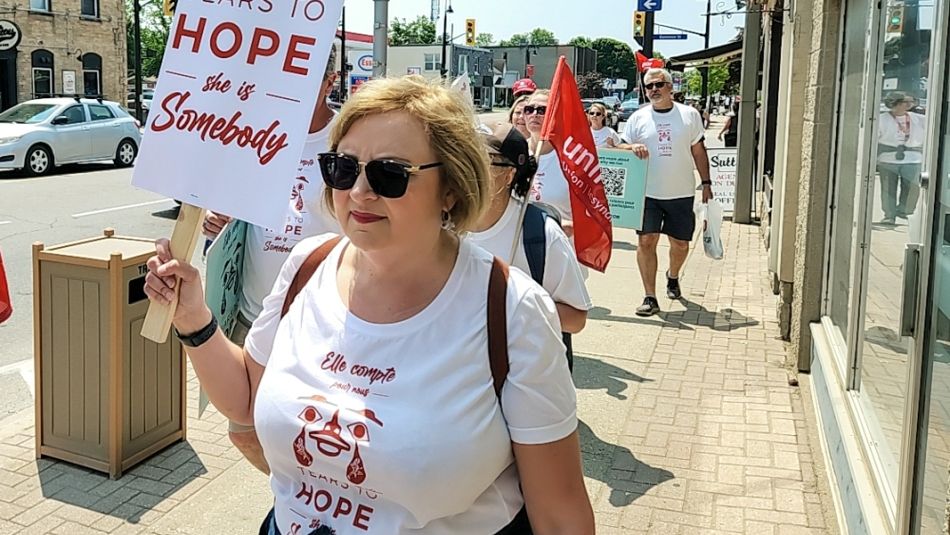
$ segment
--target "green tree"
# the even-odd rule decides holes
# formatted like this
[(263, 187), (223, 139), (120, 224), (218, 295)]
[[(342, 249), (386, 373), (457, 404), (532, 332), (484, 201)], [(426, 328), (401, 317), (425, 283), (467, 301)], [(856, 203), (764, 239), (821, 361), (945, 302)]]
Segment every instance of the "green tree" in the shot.
[(569, 41), (567, 45), (583, 48), (592, 48), (592, 40), (585, 36), (576, 36)]
[[(171, 19), (163, 15), (163, 0), (140, 0), (140, 28), (142, 71), (143, 77), (155, 77), (159, 73), (169, 33)], [(134, 5), (132, 0), (126, 0), (127, 37), (127, 61), (129, 76), (133, 75), (135, 67), (134, 12)]]
[(476, 37), (476, 46), (483, 47), (492, 46), (495, 42), (493, 34), (489, 33), (479, 33)]
[(577, 75), (576, 80), (582, 98), (598, 98), (603, 96), (604, 92), (604, 84), (605, 78), (600, 72), (592, 71), (583, 74)]
[[(728, 66), (722, 63), (715, 63), (710, 65), (709, 70), (709, 94), (712, 95), (723, 92), (730, 77)], [(699, 69), (691, 69), (685, 73), (685, 77), (688, 89), (688, 94), (695, 95), (702, 95), (702, 77)]]
[(626, 79), (633, 84), (637, 79), (637, 72), (635, 55), (630, 46), (623, 42), (612, 38), (599, 38), (592, 41), (591, 46), (597, 53), (597, 70), (605, 77)]
[(389, 32), (390, 46), (417, 45), (435, 44), (437, 35), (435, 23), (428, 18), (420, 15), (415, 20), (411, 21), (397, 18), (392, 21)]
[(548, 46), (557, 45), (558, 41), (553, 32), (542, 28), (537, 28), (526, 34), (513, 34), (510, 39), (500, 41), (500, 46), (525, 46), (529, 45), (538, 46)]

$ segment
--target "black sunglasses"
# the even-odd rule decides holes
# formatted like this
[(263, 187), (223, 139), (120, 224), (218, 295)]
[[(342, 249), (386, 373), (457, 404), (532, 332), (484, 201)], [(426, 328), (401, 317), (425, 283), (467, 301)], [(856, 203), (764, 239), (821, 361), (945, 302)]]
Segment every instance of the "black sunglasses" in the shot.
[(535, 106), (533, 105), (528, 105), (523, 107), (523, 115), (531, 115), (536, 113), (539, 115), (545, 115), (548, 106), (544, 105)]
[(416, 166), (393, 160), (383, 159), (373, 160), (369, 162), (360, 162), (357, 158), (339, 153), (328, 152), (319, 154), (318, 159), (324, 181), (329, 188), (340, 190), (347, 190), (352, 188), (361, 172), (365, 168), (367, 179), (374, 192), (379, 196), (392, 199), (401, 197), (405, 194), (410, 176), (423, 170), (441, 166), (444, 164), (439, 162)]
[(661, 89), (667, 85), (667, 82), (663, 81), (659, 82), (657, 82), (646, 84), (644, 86), (646, 90)]
[(600, 112), (597, 112), (593, 111), (588, 113), (590, 114), (588, 115), (595, 117), (601, 117), (604, 115)]

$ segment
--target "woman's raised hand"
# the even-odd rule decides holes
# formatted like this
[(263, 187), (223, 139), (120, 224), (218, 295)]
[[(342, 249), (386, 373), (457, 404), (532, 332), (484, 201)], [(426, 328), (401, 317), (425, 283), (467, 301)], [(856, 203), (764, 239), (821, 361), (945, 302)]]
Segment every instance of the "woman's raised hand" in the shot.
[(178, 331), (186, 334), (195, 332), (203, 328), (210, 322), (212, 314), (205, 303), (201, 279), (199, 271), (189, 263), (174, 259), (171, 253), (169, 240), (164, 238), (156, 241), (156, 255), (147, 260), (148, 273), (145, 279), (145, 293), (151, 301), (167, 306), (174, 300), (177, 286), (179, 302), (174, 315), (173, 322)]

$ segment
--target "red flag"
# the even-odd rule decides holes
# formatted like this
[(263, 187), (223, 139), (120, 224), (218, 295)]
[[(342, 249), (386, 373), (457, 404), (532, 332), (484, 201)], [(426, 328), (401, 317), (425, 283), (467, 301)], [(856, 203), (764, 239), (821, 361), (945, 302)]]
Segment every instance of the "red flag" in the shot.
[(0, 323), (1, 323), (8, 319), (12, 313), (12, 302), (10, 297), (9, 290), (2, 259), (2, 255), (0, 255)]
[(550, 141), (558, 154), (563, 173), (570, 187), (574, 230), (574, 242), (578, 260), (582, 263), (601, 272), (605, 271), (612, 253), (612, 222), (604, 187), (602, 183), (598, 154), (573, 74), (563, 56), (558, 61), (541, 135), (542, 139)]
[(651, 59), (638, 50), (635, 54), (636, 58), (637, 67), (639, 72), (645, 72), (644, 64)]

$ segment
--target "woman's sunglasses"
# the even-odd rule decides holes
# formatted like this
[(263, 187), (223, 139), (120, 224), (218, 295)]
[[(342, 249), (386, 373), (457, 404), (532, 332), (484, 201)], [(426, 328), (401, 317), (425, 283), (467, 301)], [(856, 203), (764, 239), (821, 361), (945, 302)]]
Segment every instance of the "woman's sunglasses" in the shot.
[(439, 162), (416, 166), (397, 161), (385, 159), (373, 160), (369, 162), (360, 162), (357, 158), (339, 153), (328, 152), (319, 154), (318, 159), (324, 181), (329, 188), (340, 190), (347, 190), (352, 188), (364, 168), (369, 183), (374, 192), (381, 197), (394, 199), (403, 196), (406, 192), (410, 176), (423, 170), (442, 166), (444, 163)]
[(588, 113), (590, 114), (589, 115), (593, 117), (601, 117), (604, 115), (600, 112), (592, 111)]
[(547, 109), (547, 105), (532, 106), (534, 105), (526, 105), (523, 109), (523, 115), (531, 115), (536, 114), (541, 115), (545, 115)]

